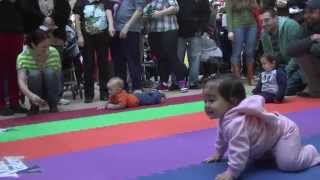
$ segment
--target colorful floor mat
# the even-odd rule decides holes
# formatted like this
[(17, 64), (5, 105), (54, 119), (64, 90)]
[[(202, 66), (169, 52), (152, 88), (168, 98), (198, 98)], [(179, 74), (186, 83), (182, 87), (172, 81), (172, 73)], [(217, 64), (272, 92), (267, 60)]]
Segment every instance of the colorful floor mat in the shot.
[[(46, 122), (45, 121), (17, 126), (11, 131), (0, 135), (0, 156), (17, 155), (25, 155), (28, 165), (37, 165), (41, 167), (42, 173), (34, 174), (24, 174), (19, 178), (25, 180), (115, 180), (130, 179), (194, 179), (213, 179), (214, 175), (220, 172), (225, 168), (226, 164), (222, 163), (206, 165), (199, 163), (213, 152), (216, 132), (216, 121), (209, 120), (202, 111), (204, 103), (196, 101), (189, 101), (185, 103), (175, 103), (168, 106), (153, 107), (145, 109), (137, 109), (125, 112), (116, 112), (104, 114), (86, 116), (82, 118), (78, 116), (67, 118), (53, 118)], [(315, 144), (320, 150), (320, 100), (293, 98), (283, 104), (268, 105), (267, 109), (284, 113), (299, 125), (304, 142)], [(270, 168), (261, 169), (252, 166), (244, 175), (242, 179), (257, 179), (266, 180), (271, 178), (275, 179), (314, 179), (320, 175), (319, 167), (298, 173), (283, 173)]]

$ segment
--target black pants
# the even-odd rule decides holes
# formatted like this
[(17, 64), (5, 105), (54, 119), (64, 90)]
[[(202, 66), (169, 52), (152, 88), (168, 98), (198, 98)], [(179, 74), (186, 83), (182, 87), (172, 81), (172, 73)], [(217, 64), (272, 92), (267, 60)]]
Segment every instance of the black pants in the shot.
[(149, 39), (152, 52), (156, 54), (156, 55), (159, 59), (159, 67), (160, 81), (163, 82), (168, 82), (170, 73), (172, 72), (176, 76), (176, 80), (179, 81), (184, 80), (185, 77), (187, 73), (187, 69), (183, 62), (179, 61), (177, 54), (178, 33), (175, 29), (174, 31), (160, 32), (154, 32), (149, 34), (150, 39)]
[(109, 78), (110, 78), (108, 68), (109, 70), (109, 64), (107, 59), (108, 55), (109, 41), (108, 35), (105, 31), (104, 33), (101, 33), (93, 35), (86, 34), (84, 35), (85, 45), (83, 49), (83, 53), (84, 75), (84, 80), (85, 98), (91, 99), (94, 98), (94, 81), (93, 76), (95, 64), (95, 55), (97, 58), (97, 62), (99, 73), (100, 96), (101, 97), (106, 97), (107, 95), (107, 90), (106, 85)]
[(111, 49), (112, 59), (114, 71), (114, 75), (124, 80), (125, 84), (125, 87), (128, 91), (128, 83), (126, 82), (127, 78), (127, 66), (129, 69), (129, 71), (132, 82), (132, 90), (141, 89), (142, 75), (142, 65), (140, 61), (141, 57), (140, 48), (140, 33), (136, 32), (128, 32), (127, 37), (124, 39), (120, 39), (119, 36), (119, 32), (117, 32), (115, 37), (112, 40)]
[(320, 98), (320, 58), (310, 53), (305, 53), (295, 59), (300, 68), (304, 74), (304, 76), (307, 82), (308, 93), (312, 96)]

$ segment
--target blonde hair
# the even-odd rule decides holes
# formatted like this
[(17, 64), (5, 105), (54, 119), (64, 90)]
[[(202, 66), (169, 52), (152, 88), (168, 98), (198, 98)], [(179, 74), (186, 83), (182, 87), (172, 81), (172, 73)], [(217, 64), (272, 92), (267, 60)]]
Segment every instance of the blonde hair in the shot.
[(124, 87), (124, 82), (121, 78), (117, 77), (114, 77), (110, 79), (108, 83), (109, 84), (111, 84), (117, 86), (119, 88), (123, 89)]
[(239, 12), (246, 9), (252, 10), (258, 7), (258, 5), (256, 1), (257, 0), (228, 0), (231, 7), (231, 10), (237, 12)]

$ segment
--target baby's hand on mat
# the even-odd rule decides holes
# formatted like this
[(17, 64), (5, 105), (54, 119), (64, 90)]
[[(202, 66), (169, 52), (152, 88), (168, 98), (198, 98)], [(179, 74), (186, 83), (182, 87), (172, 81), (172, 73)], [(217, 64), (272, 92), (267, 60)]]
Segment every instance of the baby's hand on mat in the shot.
[(235, 179), (229, 171), (226, 171), (222, 173), (217, 175), (215, 178), (215, 180), (234, 180)]
[(203, 161), (203, 163), (212, 163), (221, 161), (222, 157), (222, 156), (218, 154), (214, 154), (214, 155), (210, 157)]

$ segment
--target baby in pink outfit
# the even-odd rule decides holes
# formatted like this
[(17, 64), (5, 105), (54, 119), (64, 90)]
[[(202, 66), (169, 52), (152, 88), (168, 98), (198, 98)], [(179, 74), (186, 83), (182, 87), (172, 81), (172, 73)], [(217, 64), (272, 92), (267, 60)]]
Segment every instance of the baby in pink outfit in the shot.
[(229, 78), (225, 79), (211, 80), (207, 82), (203, 90), (203, 94), (205, 105), (205, 112), (211, 119), (218, 118), (219, 120), (218, 134), (216, 144), (216, 153), (204, 162), (215, 162), (220, 161), (228, 149), (228, 170), (216, 176), (215, 180), (232, 180), (238, 178), (250, 162), (261, 159), (267, 154), (271, 154), (279, 169), (285, 171), (296, 171), (306, 169), (316, 165), (320, 164), (320, 155), (317, 150), (313, 145), (302, 145), (298, 126), (291, 120), (284, 116), (277, 113), (271, 113), (266, 111), (264, 107), (264, 97), (256, 95), (246, 98), (244, 87), (240, 81)]

